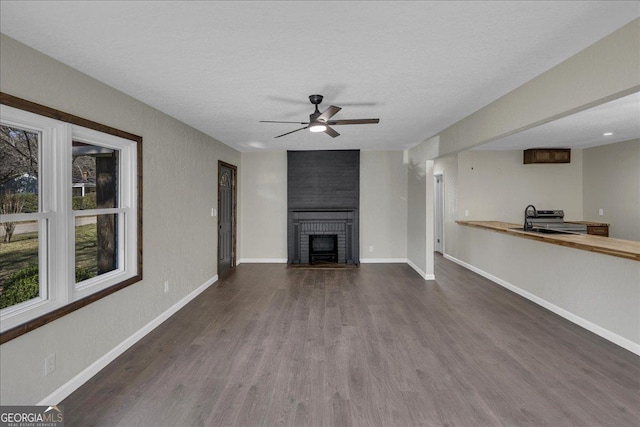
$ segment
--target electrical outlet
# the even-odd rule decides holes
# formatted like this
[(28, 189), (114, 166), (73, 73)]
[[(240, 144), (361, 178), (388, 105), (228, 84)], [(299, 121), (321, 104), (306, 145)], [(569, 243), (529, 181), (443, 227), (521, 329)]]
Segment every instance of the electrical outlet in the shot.
[(374, 246), (372, 245), (370, 245), (368, 249), (369, 249), (369, 252), (373, 252), (374, 250)]
[(169, 291), (169, 281), (165, 281), (164, 284), (164, 293), (168, 293)]
[(56, 368), (56, 354), (54, 353), (52, 354), (51, 354), (45, 358), (45, 373), (44, 371), (45, 376), (46, 376), (52, 373)]
[(469, 216), (469, 210), (465, 210), (464, 212), (464, 216), (467, 217)]

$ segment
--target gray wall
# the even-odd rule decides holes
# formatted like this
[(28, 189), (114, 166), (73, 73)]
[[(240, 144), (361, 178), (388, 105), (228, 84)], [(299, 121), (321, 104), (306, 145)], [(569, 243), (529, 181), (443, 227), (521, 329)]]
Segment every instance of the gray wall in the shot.
[(240, 171), (243, 184), (240, 202), (243, 219), (240, 225), (241, 245), (240, 262), (286, 262), (287, 258), (287, 156), (286, 152), (243, 152)]
[[(210, 216), (210, 209), (217, 206), (217, 161), (221, 160), (236, 165), (240, 165), (240, 153), (172, 118), (114, 89), (2, 35), (0, 39), (0, 91), (142, 136), (144, 140), (143, 172), (144, 176), (143, 215), (144, 280), (0, 346), (0, 404), (35, 404), (62, 386), (191, 292), (214, 277), (217, 270), (217, 234), (216, 219)], [(56, 370), (48, 376), (43, 375), (43, 361), (50, 353), (56, 353)], [(163, 293), (163, 284), (168, 279), (171, 292)]]
[[(605, 222), (610, 224), (610, 237), (640, 241), (640, 140), (634, 140), (585, 149), (583, 155), (583, 186), (584, 220)], [(599, 211), (602, 207), (604, 215), (600, 216)]]
[(458, 154), (451, 154), (434, 160), (434, 174), (442, 173), (444, 182), (444, 214), (443, 218), (444, 224), (444, 253), (456, 254), (458, 249), (458, 226), (455, 221), (458, 220)]
[[(583, 197), (582, 186), (582, 150), (573, 149), (571, 155), (571, 164), (523, 164), (523, 150), (495, 151), (487, 151), (469, 150), (458, 153), (458, 218), (470, 220), (496, 220), (519, 224), (523, 222), (524, 208), (531, 203), (538, 209), (564, 209), (566, 220), (582, 220)], [(469, 210), (469, 217), (464, 216), (465, 210)]]
[[(361, 261), (388, 259), (406, 259), (407, 213), (407, 164), (401, 151), (361, 151), (360, 156), (360, 246)], [(287, 194), (287, 152), (252, 152), (242, 154), (241, 172), (243, 193), (240, 198), (242, 215), (241, 232), (242, 240), (240, 258), (241, 262), (286, 262), (287, 257), (286, 240)], [(369, 245), (374, 245), (374, 252), (369, 252)]]
[(360, 184), (361, 182), (360, 199), (361, 204), (360, 217), (361, 230), (360, 237), (360, 256), (361, 262), (367, 262), (371, 260), (405, 260), (407, 256), (407, 165), (404, 161), (404, 155), (402, 151), (361, 151)]
[(421, 144), (408, 151), (408, 176), (407, 239), (407, 257), (410, 264), (415, 269), (425, 278), (434, 274), (433, 267), (433, 228), (432, 224), (433, 218), (433, 198), (427, 198), (427, 190), (433, 179), (431, 175), (433, 171), (429, 167), (427, 157), (427, 148), (425, 144)]

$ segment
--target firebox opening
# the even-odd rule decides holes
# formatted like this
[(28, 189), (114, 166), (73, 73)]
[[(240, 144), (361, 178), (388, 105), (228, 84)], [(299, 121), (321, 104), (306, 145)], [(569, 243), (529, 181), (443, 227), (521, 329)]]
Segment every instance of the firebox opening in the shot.
[(318, 261), (334, 262), (338, 263), (338, 236), (334, 234), (332, 235), (309, 235), (309, 261), (311, 265)]

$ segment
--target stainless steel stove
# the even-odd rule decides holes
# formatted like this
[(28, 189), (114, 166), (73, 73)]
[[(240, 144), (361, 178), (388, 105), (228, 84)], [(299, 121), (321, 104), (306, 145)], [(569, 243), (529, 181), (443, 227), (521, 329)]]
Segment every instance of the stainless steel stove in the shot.
[(524, 231), (554, 234), (587, 234), (587, 226), (583, 224), (565, 223), (563, 219), (564, 217), (564, 210), (536, 210), (533, 205), (529, 205), (525, 210)]

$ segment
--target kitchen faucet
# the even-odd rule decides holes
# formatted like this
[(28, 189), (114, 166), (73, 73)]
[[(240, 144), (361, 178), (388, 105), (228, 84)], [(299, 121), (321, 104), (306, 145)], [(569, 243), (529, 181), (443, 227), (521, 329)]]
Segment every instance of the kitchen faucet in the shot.
[[(524, 221), (523, 230), (526, 231), (530, 231), (533, 227), (532, 223), (526, 220), (530, 217), (534, 217), (537, 215), (537, 211), (534, 205), (529, 205), (525, 208), (524, 215)], [(530, 216), (529, 212), (529, 208), (531, 208), (533, 212)]]

